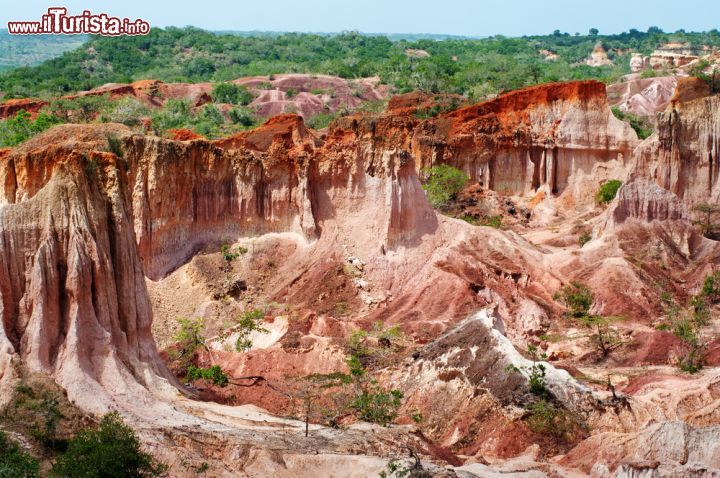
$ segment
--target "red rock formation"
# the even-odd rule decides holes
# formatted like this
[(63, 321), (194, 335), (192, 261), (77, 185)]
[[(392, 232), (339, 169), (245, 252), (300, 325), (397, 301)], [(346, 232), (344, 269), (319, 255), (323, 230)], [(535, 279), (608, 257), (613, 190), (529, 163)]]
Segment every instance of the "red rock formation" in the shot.
[(190, 141), (195, 139), (199, 139), (203, 138), (203, 137), (189, 130), (185, 129), (169, 129), (167, 132), (169, 138), (175, 141)]
[[(583, 277), (598, 293), (602, 313), (645, 315), (655, 307), (649, 285), (622, 260), (629, 234), (639, 247), (647, 245), (632, 224), (650, 221), (688, 223), (682, 204), (662, 189), (628, 183), (611, 209), (603, 240), (619, 242), (616, 248), (553, 255), (514, 234), (439, 216), (428, 206), (416, 169), (443, 162), (455, 164), (499, 191), (522, 194), (544, 188), (549, 194), (579, 196), (583, 176), (597, 183), (595, 167), (624, 162), (637, 140), (629, 126), (611, 116), (602, 83), (589, 81), (533, 87), (423, 121), (413, 113), (428, 102), (419, 94), (395, 99), (387, 112), (376, 117), (346, 116), (335, 122), (322, 140), (295, 115), (274, 117), (259, 128), (216, 141), (176, 141), (140, 135), (118, 125), (58, 126), (14, 149), (0, 151), (0, 374), (5, 381), (12, 357), (53, 375), (73, 399), (94, 411), (106, 410), (114, 400), (152, 402), (139, 383), (155, 389), (158, 377), (171, 379), (159, 360), (150, 331), (151, 313), (145, 279), (159, 280), (189, 261), (197, 252), (235, 240), (268, 233), (286, 233), (281, 252), (268, 297), (310, 309), (349, 256), (362, 258), (365, 301), (355, 285), (343, 295), (358, 304), (358, 314), (347, 321), (315, 317), (292, 330), (300, 335), (298, 351), (281, 343), (226, 360), (232, 375), (317, 371), (319, 360), (341, 363), (332, 340), (350, 327), (377, 321), (399, 325), (420, 342), (430, 342), (415, 364), (389, 371), (384, 378), (402, 381), (413, 406), (451, 410), (432, 422), (431, 437), (466, 453), (515, 454), (498, 430), (512, 416), (511, 397), (523, 388), (524, 378), (504, 376), (506, 365), (523, 361), (506, 336), (528, 343), (546, 330), (548, 318), (561, 312), (551, 296), (568, 278)], [(564, 373), (553, 369), (548, 374), (553, 393), (571, 408), (584, 401), (587, 392)], [(683, 113), (702, 121), (666, 125), (703, 137), (712, 119), (694, 102), (714, 102), (713, 98), (682, 103)], [(441, 335), (478, 309), (483, 309), (482, 323), (457, 326), (458, 335)], [(671, 247), (675, 238), (663, 236), (662, 251), (678, 263), (691, 261)], [(121, 138), (123, 157), (106, 152), (108, 134)], [(264, 404), (269, 395), (253, 391), (252, 400)], [(442, 374), (444, 386), (433, 386)], [(479, 417), (490, 417), (486, 428)]]
[[(624, 166), (637, 142), (636, 135), (628, 125), (614, 118), (607, 104), (604, 84), (594, 81), (542, 85), (508, 93), (490, 101), (449, 113), (420, 125), (413, 136), (413, 153), (418, 167), (427, 167), (439, 162), (446, 162), (464, 170), (475, 180), (496, 191), (509, 194), (523, 194), (532, 193), (545, 186), (551, 194), (560, 195), (584, 175), (589, 174), (597, 164), (615, 161)], [(571, 191), (572, 195), (579, 196), (578, 191)]]
[[(521, 169), (548, 154), (556, 159), (547, 163), (553, 172), (546, 177), (557, 187), (566, 182), (577, 162), (605, 159), (627, 149), (629, 140), (608, 113), (602, 83), (578, 82), (532, 88), (422, 122), (400, 106), (406, 99), (395, 100), (390, 111), (375, 120), (350, 116), (336, 123), (322, 145), (295, 114), (273, 118), (260, 128), (214, 142), (198, 141), (184, 143), (136, 135), (114, 126), (61, 126), (6, 154), (2, 164), (5, 214), (21, 214), (25, 219), (7, 224), (6, 231), (18, 231), (17, 226), (27, 220), (42, 230), (60, 228), (48, 237), (87, 237), (74, 229), (67, 209), (54, 204), (42, 219), (18, 211), (51, 201), (54, 193), (68, 198), (69, 204), (81, 200), (94, 210), (81, 217), (80, 226), (98, 230), (90, 236), (97, 242), (106, 237), (120, 236), (124, 240), (98, 244), (82, 242), (81, 250), (94, 251), (89, 259), (69, 257), (73, 250), (59, 249), (54, 263), (77, 267), (98, 262), (92, 281), (123, 291), (128, 289), (114, 285), (117, 281), (137, 282), (141, 261), (143, 274), (157, 280), (185, 262), (201, 248), (235, 237), (282, 231), (295, 232), (311, 240), (319, 237), (318, 254), (331, 254), (339, 241), (355, 244), (357, 254), (367, 258), (369, 275), (378, 283), (387, 283), (394, 294), (416, 296), (414, 306), (409, 308), (400, 300), (383, 313), (388, 320), (418, 309), (418, 300), (428, 302), (418, 321), (433, 320), (434, 309), (447, 320), (457, 320), (467, 314), (474, 301), (467, 282), (483, 283), (484, 270), (493, 266), (461, 264), (450, 257), (440, 270), (427, 265), (427, 258), (443, 238), (446, 230), (426, 203), (414, 168), (445, 160), (476, 172), (485, 168), (497, 188), (511, 179), (476, 157)], [(151, 337), (136, 334), (147, 329), (146, 294), (136, 294), (141, 305), (126, 305), (134, 311), (114, 313), (120, 300), (98, 288), (96, 302), (91, 315), (111, 329), (120, 327), (128, 344), (120, 347), (121, 355), (153, 360), (147, 344), (139, 351), (132, 344), (151, 343)], [(24, 356), (27, 352), (21, 346), (31, 310), (44, 310), (39, 306), (26, 309), (19, 304), (40, 278), (18, 283), (16, 278), (6, 284), (4, 319), (15, 349)], [(453, 307), (437, 304), (417, 289), (418, 277), (430, 278), (450, 273), (445, 286), (458, 303)], [(27, 254), (43, 254), (40, 241), (50, 239), (40, 234), (32, 242), (6, 239), (8, 263), (21, 272), (29, 265), (16, 262)], [(418, 250), (413, 261), (400, 270), (393, 270), (388, 252), (409, 246)], [(123, 137), (124, 158), (120, 160), (102, 152), (109, 129)], [(62, 332), (53, 332), (50, 349), (38, 361), (44, 368), (52, 367), (62, 346)], [(57, 316), (55, 324), (69, 324), (68, 310), (48, 312)], [(371, 225), (367, 233), (343, 238), (360, 224)], [(507, 243), (498, 256), (525, 254)], [(67, 292), (70, 310), (83, 298)], [(80, 187), (79, 198), (65, 193), (70, 184)], [(533, 293), (549, 297), (550, 291), (538, 284)], [(596, 120), (600, 122), (588, 132), (581, 129)], [(87, 171), (97, 169), (101, 184)], [(106, 299), (111, 301), (108, 311), (100, 308)], [(520, 158), (521, 166), (513, 165), (512, 158)], [(71, 136), (75, 143), (64, 143)]]
[(9, 99), (0, 104), (0, 119), (8, 118), (16, 115), (20, 110), (24, 110), (32, 114), (35, 114), (39, 112), (41, 108), (47, 104), (46, 102), (38, 99), (26, 98), (24, 99)]
[(679, 103), (691, 101), (695, 99), (706, 97), (710, 95), (710, 85), (705, 81), (696, 77), (683, 77), (678, 79), (676, 88), (671, 100), (673, 106), (678, 105)]
[(72, 400), (80, 400), (88, 410), (99, 411), (106, 409), (112, 398), (112, 390), (136, 390), (153, 375), (170, 378), (158, 357), (150, 329), (152, 313), (145, 288), (143, 271), (131, 227), (132, 211), (126, 201), (127, 186), (118, 157), (100, 151), (106, 134), (124, 133), (124, 128), (108, 125), (91, 127), (69, 126), (55, 129), (6, 155), (0, 165), (4, 185), (0, 191), (0, 315), (3, 327), (0, 336), (3, 357), (19, 355), (31, 368), (49, 373), (67, 390)]

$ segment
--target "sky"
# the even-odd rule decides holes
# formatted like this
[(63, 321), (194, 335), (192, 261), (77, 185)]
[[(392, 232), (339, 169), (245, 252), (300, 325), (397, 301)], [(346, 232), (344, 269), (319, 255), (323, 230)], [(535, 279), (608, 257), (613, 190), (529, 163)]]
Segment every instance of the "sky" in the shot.
[(720, 27), (720, 0), (605, 0), (589, 2), (580, 0), (361, 0), (197, 0), (147, 0), (101, 1), (56, 0), (49, 2), (33, 0), (0, 0), (0, 28), (5, 28), (7, 21), (36, 20), (51, 6), (66, 6), (71, 14), (79, 14), (84, 10), (132, 19), (141, 18), (150, 22), (151, 26), (182, 26), (191, 25), (210, 30), (330, 32), (353, 30), (369, 33), (433, 33), (484, 37), (498, 34), (515, 36), (552, 33), (555, 29), (572, 34), (578, 32), (585, 34), (591, 28), (597, 28), (601, 33), (618, 33), (634, 28), (644, 31), (650, 26), (657, 26), (668, 32), (684, 29), (688, 31), (702, 31)]

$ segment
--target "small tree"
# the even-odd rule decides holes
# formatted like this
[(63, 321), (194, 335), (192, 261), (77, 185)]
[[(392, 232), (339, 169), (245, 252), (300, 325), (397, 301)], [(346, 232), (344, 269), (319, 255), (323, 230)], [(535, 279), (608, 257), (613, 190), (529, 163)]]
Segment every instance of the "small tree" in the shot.
[(118, 413), (114, 412), (104, 416), (97, 429), (85, 429), (69, 441), (67, 452), (59, 457), (51, 471), (52, 476), (58, 478), (74, 478), (78, 477), (95, 478), (113, 477), (118, 478), (148, 478), (164, 476), (167, 470), (167, 466), (159, 462), (151, 455), (140, 450), (140, 442), (134, 431), (125, 424)]
[(590, 340), (596, 347), (601, 354), (603, 358), (607, 357), (612, 349), (622, 343), (619, 333), (611, 324), (616, 318), (606, 317), (595, 315), (589, 313), (591, 307), (594, 302), (594, 295), (584, 284), (574, 281), (562, 288), (559, 294), (556, 294), (555, 298), (567, 306), (568, 310), (567, 315), (575, 319), (582, 325), (591, 330)]
[(598, 348), (601, 353), (603, 358), (607, 357), (612, 349), (622, 343), (620, 336), (616, 329), (610, 325), (614, 318), (605, 317), (594, 315), (585, 315), (579, 318), (580, 322), (592, 331), (590, 338), (591, 342)]
[(717, 215), (720, 214), (720, 206), (705, 203), (701, 203), (694, 206), (693, 210), (700, 215), (701, 219), (692, 221), (701, 228), (702, 233), (705, 237), (714, 238), (720, 229), (720, 225), (717, 221)]
[(379, 385), (377, 381), (367, 375), (366, 371), (356, 356), (351, 356), (347, 362), (350, 372), (350, 377), (355, 390), (355, 397), (351, 406), (362, 420), (386, 426), (393, 422), (397, 416), (397, 412), (401, 404), (403, 393), (395, 389), (388, 390)]
[(422, 187), (426, 192), (428, 199), (433, 207), (440, 208), (445, 207), (450, 201), (454, 199), (463, 188), (469, 179), (467, 175), (458, 169), (444, 164), (423, 170), (426, 180)]
[(187, 319), (181, 317), (178, 321), (180, 325), (179, 329), (175, 333), (174, 337), (181, 349), (177, 357), (180, 363), (181, 368), (185, 369), (194, 362), (195, 356), (199, 348), (205, 347), (204, 326), (204, 320), (201, 318)]
[(346, 414), (352, 400), (352, 396), (342, 390), (352, 382), (349, 375), (339, 372), (325, 374), (313, 374), (292, 379), (285, 394), (291, 398), (294, 404), (299, 405), (299, 412), (305, 424), (305, 436), (309, 436), (309, 425), (311, 421), (318, 421), (334, 427), (338, 426), (338, 420), (341, 415)]
[(704, 281), (703, 288), (699, 294), (691, 298), (689, 307), (683, 308), (679, 307), (671, 297), (664, 297), (663, 302), (665, 307), (667, 323), (662, 325), (671, 331), (683, 343), (684, 355), (679, 358), (678, 365), (681, 370), (691, 373), (697, 373), (703, 366), (703, 357), (706, 344), (701, 335), (702, 328), (708, 324), (710, 316), (709, 305), (711, 301), (705, 293), (714, 294), (714, 274), (712, 274)]
[(240, 352), (244, 352), (252, 348), (252, 342), (249, 337), (254, 332), (265, 333), (269, 333), (269, 331), (260, 325), (264, 319), (264, 313), (258, 309), (254, 309), (246, 312), (238, 320), (237, 328), (239, 334), (235, 346), (236, 351)]
[(203, 334), (204, 324), (204, 320), (201, 318), (196, 318), (190, 319), (180, 318), (178, 320), (180, 327), (174, 337), (176, 341), (184, 345), (189, 352), (194, 352), (196, 349), (205, 345), (205, 339)]
[(681, 370), (691, 373), (697, 373), (702, 367), (702, 357), (705, 345), (701, 340), (699, 334), (700, 324), (691, 316), (683, 314), (672, 321), (672, 331), (684, 344), (686, 351), (685, 355), (679, 359), (678, 365)]
[(547, 359), (546, 353), (540, 353), (536, 345), (528, 344), (527, 348), (527, 352), (532, 361), (532, 365), (528, 367), (519, 367), (516, 365), (512, 364), (507, 367), (508, 371), (520, 372), (523, 368), (528, 374), (530, 392), (535, 395), (543, 397), (547, 397), (549, 393), (547, 388), (546, 375), (546, 366), (539, 361)]

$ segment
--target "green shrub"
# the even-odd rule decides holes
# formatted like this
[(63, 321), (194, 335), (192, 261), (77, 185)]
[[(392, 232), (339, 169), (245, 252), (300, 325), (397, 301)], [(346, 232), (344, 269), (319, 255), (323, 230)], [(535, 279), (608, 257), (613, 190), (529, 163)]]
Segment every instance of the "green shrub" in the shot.
[(606, 204), (612, 201), (616, 196), (617, 192), (622, 185), (622, 181), (613, 179), (605, 182), (601, 185), (596, 194), (596, 199), (598, 203), (602, 204)]
[(17, 444), (9, 439), (4, 432), (0, 431), (0, 478), (40, 478), (40, 473), (39, 462), (31, 455), (21, 450)]
[(466, 214), (459, 217), (462, 220), (470, 224), (477, 226), (481, 226), (492, 227), (498, 229), (502, 228), (502, 221), (503, 217), (502, 215), (486, 216), (479, 217), (470, 214)]
[(405, 478), (409, 477), (412, 471), (412, 466), (396, 460), (390, 460), (387, 464), (385, 469), (379, 472), (379, 478)]
[(712, 304), (720, 300), (720, 271), (714, 271), (707, 276), (704, 280), (703, 285), (701, 291), (701, 295), (708, 299)]
[(242, 107), (236, 107), (231, 109), (228, 113), (229, 118), (233, 123), (241, 126), (247, 128), (251, 127), (255, 125), (257, 121), (254, 115), (249, 108)]
[(112, 101), (100, 114), (100, 121), (106, 123), (120, 123), (129, 126), (138, 126), (141, 118), (150, 116), (150, 110), (141, 101), (134, 97), (130, 96), (126, 96), (118, 100)]
[(325, 112), (313, 116), (307, 120), (307, 125), (312, 128), (316, 130), (322, 129), (328, 127), (331, 122), (339, 116), (338, 113), (330, 112)]
[(24, 110), (20, 110), (15, 116), (4, 120), (0, 121), (0, 147), (15, 146), (25, 141), (35, 135), (43, 131), (60, 122), (58, 119), (45, 113), (41, 113), (32, 121), (30, 113)]
[(685, 317), (680, 317), (672, 322), (672, 331), (685, 345), (687, 352), (684, 356), (680, 358), (678, 365), (681, 370), (690, 373), (695, 373), (702, 369), (702, 351), (704, 344), (701, 343), (699, 335), (699, 324), (695, 323), (691, 318)]
[(114, 154), (119, 158), (122, 158), (124, 154), (121, 140), (117, 137), (113, 135), (108, 135), (106, 138), (108, 143), (107, 148), (108, 146), (108, 151)]
[(680, 307), (669, 294), (663, 293), (661, 297), (666, 315), (666, 321), (660, 324), (665, 330), (669, 330), (683, 342), (684, 355), (679, 358), (678, 365), (681, 370), (691, 373), (697, 373), (703, 366), (704, 352), (707, 346), (706, 341), (702, 338), (701, 331), (704, 326), (708, 325), (710, 318), (710, 305), (713, 301), (718, 272), (707, 275), (700, 293), (691, 298), (689, 307), (685, 308)]
[(235, 105), (246, 105), (250, 103), (254, 100), (254, 95), (244, 86), (231, 83), (218, 83), (213, 88), (212, 97), (214, 102), (219, 103), (227, 103)]
[[(220, 251), (224, 261), (231, 262), (240, 257), (241, 251), (233, 252), (229, 245), (223, 244), (220, 249)], [(247, 252), (247, 249), (244, 250)]]
[(484, 217), (479, 220), (479, 225), (483, 226), (492, 227), (498, 229), (502, 227), (502, 219), (503, 219), (502, 215), (495, 215), (493, 216)]
[(108, 478), (148, 478), (164, 476), (168, 466), (159, 462), (151, 455), (140, 450), (140, 442), (134, 431), (124, 423), (119, 414), (115, 412), (105, 415), (102, 419), (98, 428), (83, 430), (69, 441), (67, 452), (59, 457), (51, 471), (51, 476), (58, 478)]
[(350, 406), (358, 413), (358, 417), (362, 420), (386, 426), (396, 419), (403, 395), (399, 390), (392, 389), (388, 390), (382, 387), (374, 379), (369, 378), (360, 360), (355, 356), (351, 355), (347, 362), (351, 379), (356, 391), (354, 399)]
[[(406, 339), (399, 326), (391, 326), (386, 328), (381, 321), (374, 323), (371, 330), (367, 331), (360, 329), (353, 330), (350, 335), (347, 342), (346, 349), (349, 355), (359, 360), (362, 366), (367, 366), (375, 363), (392, 354), (393, 350), (392, 344)], [(378, 345), (372, 345), (368, 339), (370, 337), (376, 339)]]
[(710, 62), (706, 59), (701, 59), (693, 66), (689, 69), (688, 74), (704, 81), (709, 84), (712, 93), (717, 92), (718, 88), (716, 80), (716, 72), (714, 69), (710, 75), (704, 72), (711, 66)]
[(656, 77), (657, 73), (652, 67), (648, 67), (641, 72), (640, 77), (644, 79)]
[(574, 317), (579, 318), (588, 315), (589, 310), (594, 300), (592, 292), (583, 284), (577, 281), (573, 281), (561, 289), (560, 293), (556, 295), (556, 300), (558, 300), (567, 306), (569, 310), (569, 314)]
[(539, 361), (547, 359), (546, 353), (539, 353), (537, 346), (528, 343), (527, 352), (531, 356), (532, 364), (529, 366), (525, 366), (519, 367), (515, 364), (511, 364), (506, 367), (506, 371), (520, 373), (521, 369), (525, 370), (528, 375), (530, 393), (542, 397), (547, 397), (549, 393), (546, 380), (546, 366)]
[(158, 134), (162, 134), (170, 129), (186, 128), (191, 127), (193, 118), (191, 112), (190, 105), (187, 100), (171, 99), (167, 100), (161, 109), (152, 116), (152, 125)]
[(220, 136), (224, 133), (224, 128), (225, 120), (218, 108), (213, 104), (206, 104), (200, 109), (199, 113), (192, 118), (191, 122), (191, 126), (194, 131), (209, 138)]
[(50, 102), (45, 109), (49, 111), (52, 116), (59, 118), (64, 122), (79, 123), (89, 123), (102, 116), (102, 112), (112, 108), (112, 104), (108, 94), (102, 95), (90, 95), (80, 96), (73, 98), (59, 98)]
[(592, 237), (589, 233), (585, 232), (578, 237), (578, 243), (580, 247), (582, 247), (588, 242), (592, 239)]
[(624, 112), (616, 107), (612, 107), (611, 109), (615, 117), (630, 124), (630, 125), (636, 133), (639, 139), (647, 139), (653, 132), (653, 128), (651, 123), (647, 119), (628, 112)]
[(188, 381), (192, 381), (200, 379), (204, 379), (210, 381), (214, 384), (223, 387), (227, 386), (229, 382), (228, 376), (224, 373), (219, 365), (214, 365), (208, 368), (201, 368), (190, 365), (187, 369), (186, 378)]
[(459, 192), (463, 189), (469, 178), (466, 174), (458, 169), (448, 165), (442, 164), (422, 171), (427, 178), (422, 187), (426, 192), (428, 199), (433, 207), (441, 208), (447, 205), (447, 203), (456, 197)]
[(380, 386), (374, 381), (370, 381), (370, 383), (357, 395), (352, 403), (351, 407), (356, 410), (360, 419), (369, 422), (385, 426), (393, 422), (397, 416), (397, 412), (401, 404), (403, 394), (397, 389), (387, 390)]
[(385, 328), (381, 321), (377, 321), (373, 324), (372, 331), (372, 335), (376, 337), (381, 340), (386, 340), (391, 341), (402, 337), (402, 332), (399, 326), (396, 325)]
[(580, 415), (563, 408), (559, 407), (544, 399), (542, 399), (530, 406), (530, 414), (526, 422), (532, 432), (548, 435), (561, 442), (570, 442), (580, 433), (587, 428), (585, 421)]

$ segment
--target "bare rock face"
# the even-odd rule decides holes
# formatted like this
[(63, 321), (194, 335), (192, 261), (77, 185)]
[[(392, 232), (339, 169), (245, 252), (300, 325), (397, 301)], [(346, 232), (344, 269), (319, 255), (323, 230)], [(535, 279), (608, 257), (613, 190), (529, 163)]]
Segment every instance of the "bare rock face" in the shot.
[(130, 224), (132, 212), (126, 203), (127, 186), (119, 172), (119, 158), (90, 148), (75, 148), (76, 142), (104, 133), (123, 133), (125, 128), (109, 125), (92, 128), (69, 126), (57, 129), (6, 156), (1, 167), (5, 179), (0, 208), (0, 315), (2, 322), (3, 357), (19, 355), (31, 368), (53, 375), (75, 401), (83, 401), (86, 409), (94, 411), (106, 409), (111, 400), (112, 391), (139, 389), (137, 383), (148, 384), (145, 376), (170, 377), (158, 357), (150, 329), (152, 315), (139, 256)]
[[(720, 472), (720, 463), (718, 459), (717, 438), (720, 430), (717, 426), (701, 428), (692, 427), (682, 422), (663, 422), (646, 427), (642, 432), (637, 434), (605, 433), (596, 435), (585, 442), (563, 458), (563, 464), (579, 468), (597, 478), (612, 477), (619, 478), (641, 476), (664, 477), (699, 476), (717, 476)], [(608, 468), (615, 470), (612, 474)]]
[(640, 116), (654, 117), (657, 113), (665, 110), (673, 97), (679, 78), (672, 76), (649, 78), (640, 78), (635, 75), (628, 75), (623, 82), (612, 84), (607, 87), (608, 99), (610, 106), (616, 106), (622, 111), (631, 113)]
[[(598, 162), (622, 161), (637, 140), (630, 127), (614, 118), (606, 105), (604, 85), (593, 81), (546, 85), (504, 95), (497, 99), (422, 122), (413, 114), (419, 104), (395, 99), (389, 111), (375, 120), (352, 115), (336, 122), (322, 142), (294, 115), (276, 116), (260, 128), (211, 143), (203, 140), (177, 142), (131, 134), (118, 126), (62, 126), (54, 129), (16, 149), (2, 153), (0, 190), (4, 216), (2, 252), (6, 257), (2, 291), (4, 331), (12, 350), (44, 370), (57, 373), (58, 356), (66, 350), (72, 316), (101, 323), (119, 351), (120, 361), (136, 374), (136, 361), (160, 370), (149, 333), (150, 313), (142, 278), (159, 279), (189, 260), (199, 249), (239, 237), (275, 232), (291, 232), (316, 243), (317, 256), (335, 254), (339, 243), (367, 261), (368, 278), (378, 284), (391, 284), (390, 292), (409, 299), (395, 302), (384, 313), (389, 320), (422, 310), (417, 321), (458, 320), (479, 303), (469, 286), (487, 283), (497, 290), (515, 290), (520, 279), (533, 294), (549, 298), (558, 280), (548, 276), (535, 252), (515, 247), (507, 239), (496, 240), (497, 258), (480, 266), (447, 255), (439, 269), (428, 262), (440, 244), (457, 235), (457, 223), (439, 220), (427, 203), (415, 170), (444, 161), (458, 166), (498, 191), (524, 193), (545, 185), (558, 195)], [(441, 308), (417, 286), (417, 281), (439, 281), (458, 304)], [(530, 300), (503, 308), (508, 318), (521, 308), (535, 317), (544, 316)], [(106, 152), (108, 134), (122, 138), (123, 159)], [(472, 248), (481, 241), (474, 237), (456, 246), (483, 262)], [(497, 263), (517, 271), (488, 280)], [(415, 250), (402, 268), (395, 267), (406, 247)], [(84, 335), (76, 339), (80, 353), (94, 350), (80, 345), (94, 335)], [(137, 84), (132, 88), (146, 92), (160, 84)], [(89, 269), (80, 286), (68, 281)], [(510, 266), (520, 256), (527, 267)], [(39, 230), (26, 240), (26, 230)], [(52, 317), (45, 326), (35, 322)], [(52, 336), (46, 340), (36, 336), (41, 333)], [(522, 334), (519, 327), (509, 333)]]
[(676, 67), (681, 67), (695, 60), (699, 57), (700, 51), (696, 48), (686, 43), (671, 42), (658, 47), (651, 55), (649, 59), (649, 64), (652, 68), (656, 69)]
[(640, 145), (635, 153), (637, 175), (651, 178), (663, 188), (673, 192), (690, 206), (704, 202), (717, 202), (720, 197), (720, 186), (718, 182), (718, 156), (720, 152), (718, 140), (720, 133), (720, 97), (715, 96), (693, 99), (689, 101), (674, 101), (668, 110), (658, 116), (658, 127), (657, 132)]
[(649, 66), (649, 57), (644, 57), (638, 53), (634, 53), (631, 58), (630, 63), (630, 68), (632, 73), (638, 73)]
[(648, 223), (655, 221), (690, 221), (690, 216), (684, 203), (673, 193), (647, 180), (639, 179), (627, 183), (620, 189), (616, 200), (608, 213), (614, 224), (621, 224), (630, 219)]
[(590, 55), (585, 61), (585, 65), (586, 64), (593, 67), (598, 67), (607, 65), (611, 65), (614, 63), (608, 58), (607, 51), (602, 42), (598, 41)]
[[(595, 81), (578, 82), (541, 85), (509, 93), (487, 102), (452, 112), (419, 125), (413, 137), (412, 147), (417, 167), (427, 167), (444, 162), (462, 169), (486, 187), (505, 194), (525, 195), (543, 188), (550, 194), (558, 196), (563, 194), (581, 202), (590, 200), (582, 192), (596, 188), (597, 181), (607, 180), (606, 174), (618, 174), (624, 178), (624, 169), (637, 142), (637, 137), (629, 125), (618, 120), (613, 116), (606, 100), (605, 85)], [(598, 164), (604, 167), (594, 169)]]

